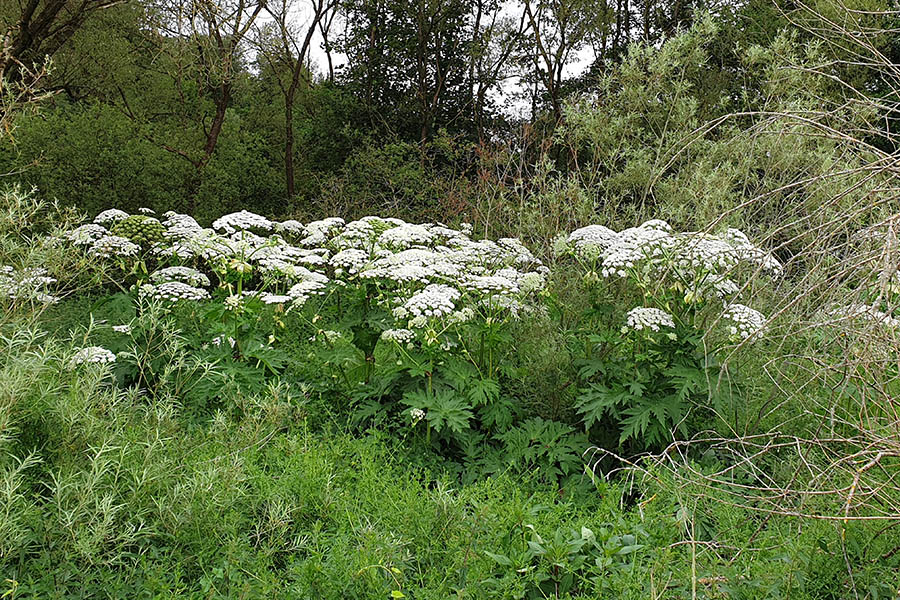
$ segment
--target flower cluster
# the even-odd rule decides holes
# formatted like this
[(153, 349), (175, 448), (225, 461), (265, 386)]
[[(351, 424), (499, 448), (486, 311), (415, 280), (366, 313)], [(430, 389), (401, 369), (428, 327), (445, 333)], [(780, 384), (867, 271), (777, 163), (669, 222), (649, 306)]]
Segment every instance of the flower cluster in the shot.
[(721, 235), (692, 232), (674, 233), (667, 222), (655, 219), (617, 233), (601, 225), (592, 225), (573, 231), (559, 249), (572, 254), (578, 258), (596, 263), (603, 277), (624, 277), (637, 275), (650, 281), (659, 281), (666, 278), (681, 282), (693, 296), (709, 295), (723, 297), (738, 291), (738, 287), (725, 276), (739, 264), (744, 263), (779, 277), (782, 267), (778, 260), (768, 252), (752, 244), (744, 233), (736, 229), (729, 229)]
[(127, 218), (130, 216), (127, 212), (117, 209), (107, 209), (98, 214), (95, 218), (93, 222), (100, 225), (107, 227)]
[(139, 296), (169, 303), (173, 303), (184, 300), (191, 301), (197, 301), (209, 299), (211, 295), (206, 290), (176, 281), (169, 281), (158, 285), (150, 284), (144, 284), (139, 289)]
[(636, 307), (626, 313), (626, 328), (638, 331), (646, 329), (656, 332), (660, 331), (661, 327), (675, 328), (675, 323), (672, 315), (660, 309), (644, 307)]
[(766, 317), (759, 312), (742, 304), (733, 303), (726, 306), (722, 316), (726, 321), (730, 322), (728, 329), (730, 334), (741, 339), (746, 339), (759, 335), (766, 327)]
[(107, 349), (99, 346), (90, 346), (78, 350), (71, 359), (70, 364), (72, 367), (86, 363), (105, 364), (115, 362), (117, 356)]
[(348, 222), (334, 216), (304, 224), (294, 220), (278, 222), (245, 210), (217, 218), (210, 228), (203, 228), (192, 216), (170, 211), (151, 221), (162, 229), (152, 245), (142, 248), (131, 240), (113, 237), (104, 225), (117, 228), (130, 221), (150, 222), (151, 217), (132, 216), (120, 211), (107, 211), (98, 216), (97, 222), (70, 231), (66, 239), (97, 257), (141, 258), (156, 267), (138, 290), (139, 295), (168, 303), (209, 300), (212, 281), (228, 289), (229, 298), (221, 300), (231, 309), (242, 308), (244, 299), (253, 296), (264, 304), (285, 306), (288, 311), (300, 309), (314, 298), (339, 298), (363, 287), (371, 305), (385, 310), (386, 319), (380, 326), (388, 329), (382, 339), (407, 345), (416, 341), (414, 330), (441, 331), (481, 319), (514, 317), (539, 308), (538, 295), (546, 286), (548, 270), (518, 239), (473, 240), (470, 226), (455, 228), (439, 223), (408, 223), (399, 219), (370, 216)]
[(149, 276), (153, 283), (176, 282), (181, 282), (193, 286), (197, 286), (206, 287), (210, 285), (210, 281), (207, 276), (194, 268), (181, 266), (171, 266), (156, 271)]
[(127, 257), (137, 256), (140, 251), (140, 246), (126, 238), (114, 235), (106, 235), (94, 241), (89, 251), (90, 255), (96, 258)]
[(244, 210), (238, 212), (225, 215), (216, 220), (211, 224), (214, 230), (220, 230), (230, 234), (236, 233), (238, 231), (258, 229), (258, 230), (269, 231), (274, 227), (273, 223), (268, 219), (263, 216)]
[(46, 286), (55, 283), (56, 279), (47, 276), (46, 268), (29, 268), (19, 271), (8, 265), (0, 265), (0, 299), (32, 301), (47, 304), (58, 302), (58, 298), (47, 293)]
[(415, 333), (408, 329), (389, 329), (382, 332), (381, 339), (402, 345), (407, 344), (413, 341), (415, 337)]
[(900, 327), (900, 319), (895, 318), (889, 313), (882, 310), (876, 306), (860, 303), (852, 303), (845, 306), (831, 307), (825, 311), (828, 317), (832, 320), (860, 320), (872, 323), (880, 324), (893, 329)]

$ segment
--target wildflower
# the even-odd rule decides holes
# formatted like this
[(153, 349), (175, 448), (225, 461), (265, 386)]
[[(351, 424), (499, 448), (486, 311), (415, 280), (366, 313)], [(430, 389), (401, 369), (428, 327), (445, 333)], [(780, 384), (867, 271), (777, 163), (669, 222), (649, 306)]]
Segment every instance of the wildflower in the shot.
[(195, 219), (189, 215), (170, 212), (165, 213), (166, 219), (161, 223), (165, 228), (164, 237), (171, 239), (190, 239), (204, 230)]
[(342, 333), (337, 331), (331, 330), (319, 330), (318, 332), (309, 338), (309, 341), (314, 342), (321, 338), (325, 342), (331, 344), (344, 337), (343, 336)]
[(289, 303), (294, 301), (293, 297), (289, 295), (283, 295), (267, 293), (263, 293), (260, 297), (260, 300), (264, 303), (268, 305), (273, 304), (284, 304)]
[(485, 276), (471, 276), (467, 278), (462, 282), (462, 286), (467, 289), (485, 294), (495, 293), (504, 293), (511, 294), (518, 293), (519, 289), (515, 281), (499, 275), (489, 275)]
[(732, 323), (728, 328), (730, 334), (735, 337), (742, 339), (747, 339), (760, 333), (766, 328), (766, 318), (760, 312), (741, 304), (733, 303), (726, 306), (722, 317)]
[(460, 297), (460, 292), (452, 287), (441, 284), (432, 284), (427, 286), (421, 291), (411, 297), (403, 306), (415, 317), (421, 316), (438, 318), (451, 313), (455, 308), (454, 301)]
[(150, 298), (155, 300), (173, 303), (184, 300), (198, 301), (209, 299), (210, 295), (206, 290), (188, 285), (180, 282), (166, 282), (158, 285), (150, 284), (145, 284), (139, 287), (139, 296), (143, 298)]
[(242, 230), (257, 229), (268, 231), (273, 228), (273, 223), (260, 215), (242, 209), (241, 211), (225, 215), (214, 221), (212, 224), (213, 229), (224, 231), (225, 233), (232, 234)]
[(380, 337), (382, 340), (395, 342), (402, 345), (413, 341), (415, 337), (415, 333), (408, 329), (390, 329), (383, 331)]
[(116, 325), (112, 326), (113, 331), (124, 334), (131, 334), (131, 326), (127, 324), (122, 325)]
[(86, 363), (105, 364), (115, 362), (117, 356), (107, 349), (99, 346), (90, 346), (78, 350), (71, 359), (70, 366), (72, 367)]
[(286, 220), (286, 221), (274, 223), (274, 228), (277, 233), (285, 233), (296, 236), (304, 236), (306, 229), (300, 221), (292, 220)]
[(412, 420), (412, 425), (415, 425), (423, 419), (424, 419), (426, 415), (425, 411), (419, 408), (414, 408), (410, 410), (410, 417)]
[(645, 329), (649, 329), (655, 332), (660, 331), (660, 327), (674, 328), (675, 324), (672, 315), (660, 309), (645, 307), (636, 307), (626, 313), (626, 328), (638, 331)]
[(126, 238), (114, 235), (106, 235), (94, 241), (89, 251), (89, 255), (100, 258), (109, 258), (114, 256), (121, 257), (129, 257), (136, 256), (140, 250), (140, 246)]
[(96, 224), (105, 226), (125, 219), (130, 216), (127, 212), (117, 209), (108, 209), (101, 212), (95, 217), (93, 222)]
[(242, 299), (241, 295), (231, 295), (224, 299), (223, 303), (226, 310), (237, 310), (240, 308)]
[(109, 235), (109, 231), (101, 225), (92, 223), (79, 226), (73, 230), (66, 233), (65, 236), (67, 240), (76, 245), (92, 245), (96, 240)]
[(407, 249), (413, 247), (426, 246), (432, 241), (433, 237), (428, 228), (422, 225), (403, 223), (405, 224), (384, 231), (377, 239), (377, 244), (382, 247), (397, 250)]
[(46, 286), (56, 282), (56, 279), (47, 276), (47, 270), (42, 268), (27, 268), (20, 271), (4, 264), (0, 269), (0, 298), (7, 298), (13, 300), (32, 300), (44, 303), (56, 303), (59, 299), (44, 292)]
[(210, 279), (204, 274), (193, 268), (180, 266), (173, 266), (157, 270), (149, 276), (153, 283), (160, 283), (170, 281), (179, 281), (194, 286), (210, 286)]
[(330, 258), (329, 264), (337, 269), (341, 269), (352, 275), (357, 273), (364, 268), (366, 264), (370, 261), (369, 253), (362, 250), (353, 248), (342, 250)]
[(558, 251), (568, 247), (573, 250), (575, 254), (589, 259), (597, 258), (618, 239), (618, 234), (607, 227), (600, 225), (590, 225), (573, 231), (564, 241), (558, 245)]

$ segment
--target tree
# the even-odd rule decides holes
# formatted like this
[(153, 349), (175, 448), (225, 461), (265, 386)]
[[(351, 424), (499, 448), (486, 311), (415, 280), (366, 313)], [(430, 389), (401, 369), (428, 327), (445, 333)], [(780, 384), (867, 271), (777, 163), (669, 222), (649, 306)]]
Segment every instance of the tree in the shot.
[(409, 139), (425, 141), (440, 127), (466, 128), (470, 126), (469, 109), (471, 64), (469, 59), (473, 37), (470, 4), (461, 0), (345, 0), (341, 7), (347, 26), (337, 45), (347, 56), (348, 63), (342, 81), (354, 91), (368, 108), (373, 124)]
[[(199, 117), (203, 138), (201, 147), (188, 149), (176, 147), (164, 141), (160, 142), (163, 147), (190, 162), (194, 167), (196, 176), (191, 185), (193, 198), (205, 168), (214, 152), (226, 118), (236, 81), (242, 72), (242, 57), (245, 39), (265, 6), (265, 0), (158, 0), (148, 10), (149, 39), (159, 53), (168, 56), (167, 64), (181, 104), (188, 111), (195, 112), (196, 100), (185, 95), (192, 87), (194, 92), (211, 103), (212, 115), (206, 114), (202, 107)], [(125, 99), (126, 109), (133, 115)], [(190, 80), (195, 86), (185, 86)]]
[[(294, 167), (294, 109), (296, 94), (302, 83), (307, 86), (311, 84), (309, 70), (309, 51), (313, 35), (323, 22), (332, 20), (337, 0), (309, 0), (309, 7), (312, 12), (309, 21), (300, 28), (293, 25), (295, 13), (293, 0), (282, 0), (266, 9), (275, 21), (257, 32), (258, 47), (263, 60), (270, 66), (284, 97), (285, 126), (284, 161), (285, 180), (288, 197), (292, 198), (295, 194)], [(281, 71), (285, 71), (288, 77), (282, 78)]]
[(128, 0), (18, 0), (15, 6), (11, 3), (4, 9), (0, 9), (0, 31), (7, 30), (8, 43), (0, 57), (0, 76), (12, 80), (29, 77), (32, 65), (42, 65), (45, 61), (45, 57), (54, 55), (81, 27), (93, 14), (123, 3)]
[(542, 87), (555, 119), (558, 123), (562, 116), (563, 85), (566, 67), (574, 61), (578, 52), (587, 45), (591, 38), (605, 23), (605, 0), (524, 0), (523, 9), (528, 25), (521, 49), (520, 62), (526, 69), (525, 80)]

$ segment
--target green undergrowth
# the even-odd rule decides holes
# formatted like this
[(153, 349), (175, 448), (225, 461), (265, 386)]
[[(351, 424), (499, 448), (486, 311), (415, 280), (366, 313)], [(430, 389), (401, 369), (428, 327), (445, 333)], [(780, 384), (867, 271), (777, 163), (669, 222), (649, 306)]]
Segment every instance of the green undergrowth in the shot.
[(0, 572), (5, 598), (670, 598), (838, 598), (848, 586), (845, 559), (854, 562), (857, 587), (869, 586), (871, 597), (887, 597), (896, 584), (897, 559), (887, 556), (897, 538), (875, 526), (794, 520), (729, 507), (727, 494), (679, 485), (665, 472), (605, 481), (587, 474), (566, 494), (537, 477), (506, 472), (464, 485), (423, 447), (380, 430), (349, 433), (332, 424), (311, 425), (309, 403), (279, 382), (249, 397), (234, 397), (230, 410), (188, 411), (176, 398), (148, 396), (110, 386), (108, 366), (92, 365), (74, 372), (65, 366), (67, 341), (20, 328), (3, 332), (0, 366), (0, 407), (3, 420), (0, 447)]

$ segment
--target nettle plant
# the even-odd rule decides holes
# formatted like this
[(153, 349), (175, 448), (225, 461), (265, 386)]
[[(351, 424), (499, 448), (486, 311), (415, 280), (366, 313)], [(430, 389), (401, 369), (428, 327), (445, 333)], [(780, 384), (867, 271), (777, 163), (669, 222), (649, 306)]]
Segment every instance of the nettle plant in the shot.
[[(604, 442), (636, 451), (655, 449), (694, 430), (698, 406), (719, 409), (739, 389), (733, 377), (722, 383), (722, 350), (737, 343), (750, 343), (759, 339), (766, 328), (766, 317), (737, 300), (755, 275), (781, 276), (781, 265), (771, 254), (752, 244), (742, 232), (732, 228), (720, 235), (692, 232), (675, 233), (665, 221), (652, 220), (618, 233), (601, 225), (586, 226), (559, 240), (556, 250), (573, 258), (583, 271), (583, 280), (592, 297), (593, 304), (583, 320), (585, 327), (577, 336), (581, 387), (576, 406), (584, 427)], [(626, 299), (634, 308), (620, 312), (608, 299)], [(606, 439), (612, 431), (618, 439)]]
[(243, 361), (275, 374), (283, 369), (286, 357), (280, 348), (292, 348), (307, 363), (303, 371), (312, 390), (347, 401), (356, 422), (387, 421), (419, 432), (427, 443), (464, 451), (509, 428), (518, 408), (500, 393), (503, 378), (511, 375), (508, 357), (513, 350), (510, 327), (514, 319), (544, 311), (540, 302), (548, 271), (517, 239), (471, 240), (469, 228), (453, 229), (440, 224), (413, 224), (391, 218), (369, 217), (347, 223), (335, 217), (304, 224), (294, 221), (275, 222), (246, 211), (226, 215), (204, 228), (188, 215), (167, 212), (161, 221), (148, 214), (136, 218), (114, 208), (66, 234), (69, 242), (93, 258), (113, 263), (137, 299), (197, 313), (206, 331), (205, 346), (221, 350), (220, 361)]

